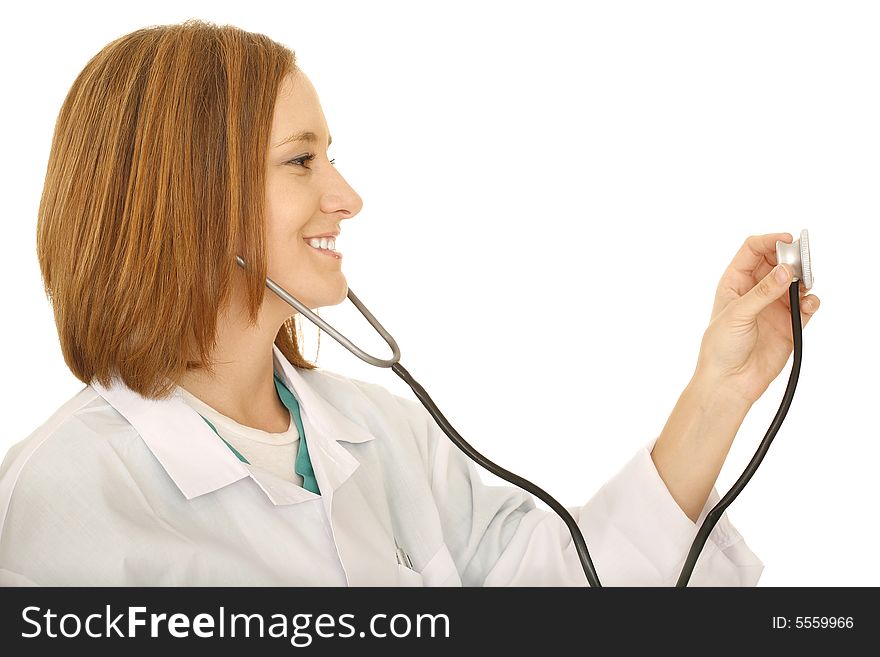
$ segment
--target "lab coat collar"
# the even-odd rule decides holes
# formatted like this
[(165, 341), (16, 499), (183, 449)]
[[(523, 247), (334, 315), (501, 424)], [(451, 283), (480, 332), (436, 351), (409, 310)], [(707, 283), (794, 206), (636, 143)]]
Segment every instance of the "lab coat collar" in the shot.
[[(249, 476), (253, 479), (275, 505), (293, 504), (319, 498), (315, 493), (239, 460), (192, 407), (181, 398), (178, 392), (166, 399), (153, 400), (142, 397), (116, 377), (106, 389), (95, 379), (90, 385), (132, 425), (185, 497), (191, 499), (216, 490)], [(345, 416), (311, 386), (306, 379), (273, 343), (273, 358), (275, 370), (299, 403), (310, 456), (324, 501), (328, 508), (333, 491), (349, 478), (361, 463), (339, 441), (359, 443), (375, 439), (374, 435)]]
[[(300, 406), (302, 414), (308, 414), (312, 422), (317, 424), (319, 429), (325, 429), (334, 440), (355, 443), (359, 443), (371, 440), (376, 437), (363, 427), (349, 419), (322, 397), (308, 382), (305, 376), (289, 362), (277, 346), (273, 344), (273, 358), (276, 366), (275, 371), (279, 373), (284, 383), (293, 394)], [(310, 435), (306, 432), (307, 440)], [(311, 455), (311, 442), (309, 445)], [(320, 376), (320, 372), (315, 373)]]

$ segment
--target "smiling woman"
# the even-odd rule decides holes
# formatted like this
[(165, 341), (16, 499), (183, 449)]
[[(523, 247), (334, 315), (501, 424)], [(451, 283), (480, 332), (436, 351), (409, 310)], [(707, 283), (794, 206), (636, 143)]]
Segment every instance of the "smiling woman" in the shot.
[[(486, 486), (470, 459), (455, 446), (422, 405), (375, 384), (324, 371), (301, 357), (290, 305), (265, 289), (267, 276), (311, 309), (344, 301), (348, 288), (336, 242), (343, 221), (359, 214), (363, 202), (327, 156), (332, 137), (315, 89), (288, 49), (263, 35), (195, 20), (138, 30), (111, 42), (89, 61), (72, 85), (57, 120), (38, 219), (38, 259), (67, 365), (85, 386), (30, 435), (11, 447), (0, 466), (0, 583), (66, 586), (567, 586), (588, 584), (563, 521), (516, 487)], [(650, 441), (584, 505), (568, 509), (585, 537), (603, 585), (669, 585), (675, 581), (698, 520), (719, 499), (710, 478), (736, 416), (719, 426), (693, 420), (707, 400), (697, 385), (659, 442)], [(763, 567), (725, 515), (720, 517), (693, 575), (695, 584), (753, 585)], [(706, 429), (716, 439), (701, 459), (694, 456)], [(705, 362), (717, 361), (719, 339), (706, 343)], [(715, 380), (699, 381), (715, 391)]]
[[(318, 236), (338, 237), (341, 220), (356, 215), (363, 204), (319, 145), (333, 143), (315, 90), (307, 76), (295, 66), (295, 53), (265, 36), (192, 19), (179, 25), (144, 28), (111, 42), (89, 62), (73, 84), (58, 116), (39, 213), (37, 247), (44, 283), (53, 307), (65, 362), (80, 381), (108, 383), (114, 375), (145, 397), (165, 397), (178, 384), (210, 372), (230, 355), (222, 342), (232, 323), (261, 324), (260, 340), (275, 344), (296, 367), (314, 368), (300, 353), (291, 308), (265, 290), (265, 276), (272, 277), (314, 308), (341, 302), (348, 290), (334, 243), (308, 241)], [(228, 378), (246, 387), (257, 378), (263, 409), (228, 409), (244, 419), (280, 408), (271, 381), (271, 363), (264, 348), (259, 371)], [(245, 272), (235, 264), (236, 253), (251, 264)]]
[[(166, 396), (183, 373), (208, 367), (208, 348), (217, 333), (218, 309), (230, 301), (234, 278), (242, 278), (249, 316), (255, 319), (265, 292), (266, 269), (263, 192), (267, 177), (278, 180), (281, 167), (266, 167), (277, 89), (294, 66), (294, 53), (263, 36), (189, 20), (183, 24), (140, 29), (108, 44), (86, 64), (70, 89), (57, 119), (38, 218), (37, 250), (46, 291), (52, 303), (64, 358), (74, 375), (86, 384), (95, 379), (107, 383), (116, 374), (133, 390), (147, 397)], [(275, 337), (278, 347), (298, 367), (314, 367), (300, 355), (293, 323), (287, 321)], [(252, 265), (241, 274), (233, 258), (239, 252)]]
[[(304, 72), (298, 69), (282, 80), (276, 105), (272, 129), (273, 151), (270, 155), (266, 189), (267, 207), (267, 230), (270, 277), (311, 308), (341, 303), (346, 298), (347, 284), (341, 269), (342, 254), (335, 249), (341, 221), (357, 214), (362, 206), (360, 197), (344, 180), (325, 154), (332, 141), (316, 91)], [(270, 302), (276, 322), (291, 314), (291, 307), (276, 297)], [(297, 237), (296, 244), (291, 246), (291, 236)]]

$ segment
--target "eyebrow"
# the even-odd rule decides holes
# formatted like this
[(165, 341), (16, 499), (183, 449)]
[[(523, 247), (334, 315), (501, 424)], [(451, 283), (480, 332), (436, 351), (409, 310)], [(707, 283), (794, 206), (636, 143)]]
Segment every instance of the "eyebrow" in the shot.
[[(300, 141), (317, 142), (318, 140), (317, 136), (314, 132), (308, 131), (299, 131), (287, 137), (275, 145), (276, 148), (291, 142)], [(328, 149), (332, 142), (332, 136), (328, 134)]]

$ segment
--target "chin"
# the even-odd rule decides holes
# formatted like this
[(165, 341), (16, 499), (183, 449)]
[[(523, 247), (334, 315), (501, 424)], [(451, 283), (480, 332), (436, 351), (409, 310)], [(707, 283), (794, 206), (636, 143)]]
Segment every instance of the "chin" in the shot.
[(348, 290), (348, 286), (346, 281), (342, 288), (342, 292), (338, 299), (334, 305), (342, 304), (347, 298)]
[(327, 294), (323, 294), (316, 298), (308, 301), (302, 300), (311, 309), (338, 305), (342, 303), (347, 299), (348, 289), (347, 284), (343, 284), (335, 293), (328, 292)]
[[(319, 303), (317, 307), (326, 307), (335, 306), (343, 303), (347, 298), (347, 288), (344, 294), (340, 295), (330, 296), (326, 297)], [(310, 305), (309, 308), (314, 307)]]

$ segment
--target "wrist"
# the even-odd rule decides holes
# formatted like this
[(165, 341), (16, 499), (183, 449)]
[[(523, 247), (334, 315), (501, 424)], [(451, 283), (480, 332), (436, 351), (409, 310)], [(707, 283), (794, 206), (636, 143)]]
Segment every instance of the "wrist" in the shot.
[(726, 415), (743, 417), (747, 414), (754, 402), (741, 394), (724, 378), (697, 369), (687, 385), (686, 394), (697, 401), (699, 406), (706, 411)]

